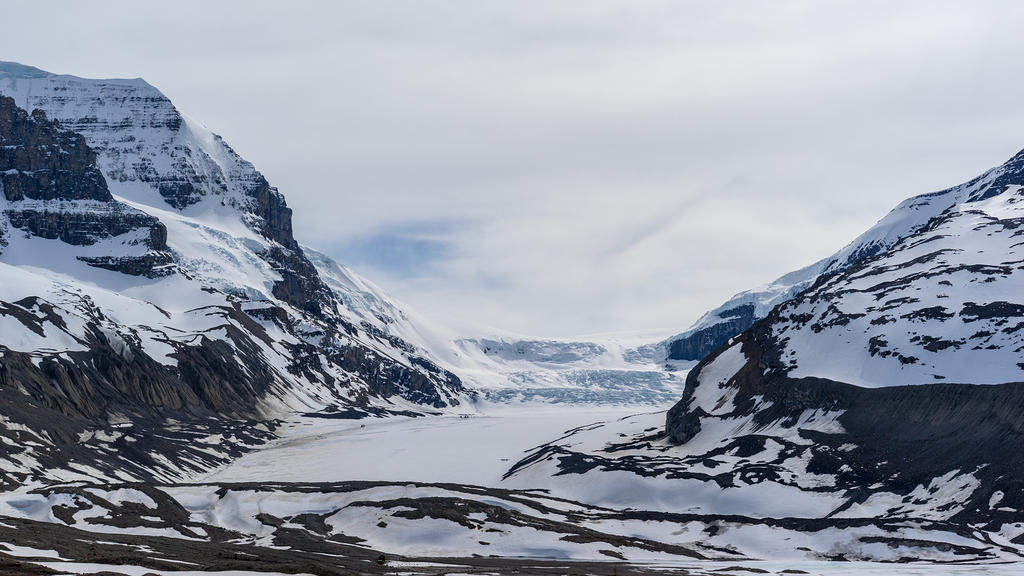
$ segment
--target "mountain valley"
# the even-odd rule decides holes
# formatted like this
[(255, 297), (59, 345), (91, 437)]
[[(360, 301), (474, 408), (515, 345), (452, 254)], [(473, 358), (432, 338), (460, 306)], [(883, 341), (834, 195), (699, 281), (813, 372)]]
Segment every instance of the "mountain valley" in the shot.
[(886, 574), (898, 562), (903, 574), (940, 565), (948, 574), (1014, 574), (1024, 560), (1024, 256), (1024, 152), (962, 186), (910, 198), (835, 255), (732, 298), (678, 334), (627, 333), (587, 339), (546, 339), (493, 331), (462, 335), (404, 305), (352, 270), (298, 241), (284, 196), (219, 136), (185, 115), (145, 80), (90, 80), (0, 61), (0, 566), (3, 573), (266, 574)]

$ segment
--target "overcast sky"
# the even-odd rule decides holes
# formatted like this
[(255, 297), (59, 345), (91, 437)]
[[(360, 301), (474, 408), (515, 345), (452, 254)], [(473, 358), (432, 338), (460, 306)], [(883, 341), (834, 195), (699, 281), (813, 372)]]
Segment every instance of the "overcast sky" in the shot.
[(364, 274), (423, 313), (454, 325), (489, 325), (534, 335), (561, 336), (638, 329), (681, 330), (731, 295), (829, 255), (867, 228), (903, 198), (961, 183), (1024, 148), (1024, 2), (527, 2), (388, 2), (40, 2), (4, 2), (0, 58), (85, 77), (143, 77), (167, 94), (183, 112), (219, 133), (284, 193), (295, 212), (295, 236)]

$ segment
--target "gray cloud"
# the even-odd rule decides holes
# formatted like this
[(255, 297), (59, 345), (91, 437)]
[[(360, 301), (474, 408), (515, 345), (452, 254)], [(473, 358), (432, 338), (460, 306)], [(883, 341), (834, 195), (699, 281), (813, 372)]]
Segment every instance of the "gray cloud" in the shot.
[(1024, 82), (1018, 38), (1023, 6), (1012, 2), (585, 2), (307, 2), (181, 2), (157, 8), (133, 3), (8, 3), (5, 34), (0, 40), (1, 57), (83, 77), (142, 76), (172, 97), (182, 110), (219, 132), (288, 196), (301, 240), (346, 260), (395, 294), (440, 320), (552, 335), (657, 327), (681, 329), (731, 294), (817, 260), (841, 247), (905, 197), (962, 182), (1024, 147)]

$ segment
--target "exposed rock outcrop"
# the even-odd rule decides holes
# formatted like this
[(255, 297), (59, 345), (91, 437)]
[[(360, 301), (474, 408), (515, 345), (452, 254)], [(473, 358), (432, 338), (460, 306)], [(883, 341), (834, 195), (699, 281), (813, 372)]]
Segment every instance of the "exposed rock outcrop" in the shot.
[(755, 304), (745, 304), (718, 313), (718, 317), (723, 320), (696, 330), (668, 343), (668, 358), (674, 360), (700, 360), (709, 354), (731, 337), (750, 327), (755, 322)]
[(93, 205), (50, 203), (38, 209), (13, 207), (5, 210), (12, 227), (24, 230), (34, 236), (49, 239), (58, 239), (65, 243), (80, 246), (91, 245), (102, 239), (122, 235), (143, 228), (148, 229), (148, 234), (140, 237), (140, 241), (154, 250), (166, 250), (166, 228), (152, 216), (116, 203), (108, 205)]
[[(240, 157), (221, 137), (186, 119), (166, 96), (142, 80), (91, 80), (51, 74), (16, 64), (0, 62), (0, 94), (4, 93), (3, 81), (10, 83), (7, 89), (25, 108), (42, 110), (66, 129), (79, 133), (95, 152), (98, 165), (109, 181), (132, 191), (147, 188), (154, 190), (168, 207), (184, 212), (208, 210), (211, 204), (236, 209), (252, 229), (271, 242), (259, 255), (282, 276), (272, 287), (273, 296), (311, 314), (332, 313), (332, 297), (292, 234), (292, 213), (283, 196), (253, 165)], [(145, 265), (138, 262), (121, 265), (122, 258), (90, 260), (124, 271)], [(150, 202), (146, 196), (134, 196), (135, 201)]]
[[(257, 420), (261, 415), (259, 407), (268, 389), (276, 382), (273, 371), (250, 336), (228, 324), (226, 340), (203, 339), (188, 346), (170, 341), (177, 365), (161, 364), (149, 356), (132, 334), (115, 332), (100, 310), (90, 307), (87, 299), (78, 301), (78, 313), (90, 319), (77, 330), (68, 325), (72, 318), (68, 310), (35, 297), (0, 305), (0, 318), (17, 319), (29, 332), (54, 335), (63, 332), (75, 340), (78, 348), (58, 353), (25, 353), (0, 347), (0, 406), (7, 422), (18, 422), (18, 427), (0, 426), (0, 435), (14, 442), (4, 442), (4, 456), (18, 460), (18, 465), (5, 464), (1, 482), (5, 485), (18, 484), (30, 476), (59, 475), (82, 464), (110, 477), (145, 479), (175, 478), (227, 459), (271, 438), (269, 427)], [(193, 445), (196, 433), (222, 434), (229, 430), (235, 431), (215, 450)], [(24, 445), (30, 435), (36, 442)], [(242, 313), (225, 310), (226, 316)]]
[(0, 96), (0, 181), (7, 201), (32, 200), (92, 200), (109, 203), (112, 199), (102, 174), (95, 164), (96, 157), (81, 135), (61, 129), (55, 124), (48, 121), (43, 111), (35, 110), (30, 114), (18, 107), (12, 98)]
[(90, 264), (134, 275), (151, 276), (169, 273), (172, 259), (167, 252), (167, 230), (155, 217), (116, 201), (108, 190), (106, 182), (96, 163), (96, 155), (81, 135), (61, 128), (59, 124), (49, 121), (42, 110), (35, 110), (30, 114), (17, 106), (12, 98), (0, 95), (0, 188), (6, 201), (3, 212), (11, 228), (23, 230), (30, 236), (58, 240), (74, 246), (90, 246), (104, 240), (122, 236), (122, 244), (142, 247), (141, 254), (139, 249), (129, 249), (123, 254), (79, 258)]
[[(733, 344), (704, 359), (691, 373), (683, 400), (667, 413), (665, 431), (670, 442), (685, 444), (699, 435), (711, 423), (731, 423), (742, 432), (721, 440), (738, 445), (765, 437), (790, 445), (776, 433), (764, 433), (757, 430), (791, 429), (793, 435), (808, 440), (807, 447), (790, 447), (807, 453), (797, 460), (805, 469), (777, 468), (768, 479), (780, 481), (788, 475), (813, 474), (831, 476), (830, 489), (853, 495), (847, 506), (862, 504), (876, 494), (908, 495), (921, 486), (935, 486), (942, 478), (961, 473), (972, 476), (976, 483), (957, 508), (947, 508), (951, 520), (964, 523), (1021, 522), (1024, 518), (1024, 458), (1015, 447), (1024, 442), (1024, 382), (987, 386), (963, 384), (932, 384), (866, 388), (820, 378), (789, 378), (769, 332), (772, 315), (734, 339)], [(708, 377), (720, 355), (735, 347), (743, 352), (743, 366), (713, 383)], [(716, 410), (698, 401), (699, 397), (722, 399)], [(763, 440), (754, 443), (752, 455), (768, 449)], [(927, 494), (918, 497), (917, 505), (927, 509)], [(807, 420), (835, 423), (820, 429)], [(992, 500), (1001, 500), (999, 508), (988, 505)]]

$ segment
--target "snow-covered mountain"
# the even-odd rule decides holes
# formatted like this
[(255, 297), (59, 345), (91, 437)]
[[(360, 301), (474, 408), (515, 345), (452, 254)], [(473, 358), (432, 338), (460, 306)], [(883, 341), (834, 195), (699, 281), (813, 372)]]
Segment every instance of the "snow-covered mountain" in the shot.
[[(1024, 263), (1021, 225), (1024, 221), (1024, 161), (1023, 152), (978, 179), (946, 192), (911, 201), (950, 204), (885, 249), (819, 277), (810, 288), (772, 310), (766, 317), (703, 360), (689, 375), (683, 400), (668, 413), (666, 434), (688, 454), (728, 454), (731, 446), (744, 453), (746, 462), (726, 462), (715, 473), (743, 474), (753, 460), (771, 457), (757, 475), (758, 481), (785, 485), (815, 479), (800, 489), (810, 497), (826, 491), (843, 495), (829, 515), (866, 514), (881, 517), (927, 517), (962, 523), (986, 523), (987, 529), (1020, 543), (1020, 523), (1024, 518), (1024, 461), (1017, 450), (1024, 440)], [(955, 496), (946, 489), (960, 484)]]
[(667, 359), (694, 361), (704, 358), (731, 337), (738, 334), (766, 315), (776, 306), (792, 298), (812, 285), (821, 276), (843, 270), (869, 257), (888, 249), (904, 238), (926, 226), (932, 218), (949, 208), (986, 191), (996, 189), (1020, 171), (1020, 160), (1016, 158), (1003, 165), (995, 167), (967, 183), (941, 191), (912, 197), (902, 202), (876, 224), (838, 252), (804, 268), (788, 273), (768, 284), (739, 293), (718, 307), (706, 313), (686, 331), (665, 340), (658, 345)]
[[(473, 403), (534, 402), (572, 404), (667, 405), (679, 397), (685, 373), (667, 372), (623, 341), (570, 342), (502, 336), (465, 338), (401, 305), (368, 280), (295, 240), (285, 198), (217, 135), (181, 114), (167, 98), (143, 80), (95, 80), (52, 74), (16, 63), (0, 63), (0, 111), (3, 115), (0, 160), (0, 340), (3, 355), (0, 387), (11, 396), (0, 436), (35, 435), (34, 445), (0, 450), (7, 482), (14, 484), (33, 478), (181, 479), (222, 463), (273, 437), (277, 419), (296, 413), (321, 413), (335, 418), (480, 409)], [(125, 460), (114, 457), (112, 446), (146, 446)]]
[[(681, 514), (705, 527), (705, 544), (733, 552), (763, 546), (761, 553), (776, 557), (791, 552), (835, 559), (1020, 558), (1024, 547), (1024, 359), (1024, 152), (962, 187), (910, 199), (834, 259), (805, 270), (821, 270), (805, 289), (779, 302), (750, 327), (729, 338), (688, 372), (683, 399), (666, 413), (653, 412), (582, 426), (535, 448), (510, 468), (505, 478), (512, 485), (546, 486), (547, 494), (616, 509), (644, 510), (646, 519)], [(798, 284), (793, 278), (776, 283), (777, 297)]]
[(820, 561), (1008, 562), (1024, 557), (1024, 460), (1021, 456), (1024, 357), (1023, 240), (1024, 153), (963, 186), (910, 199), (835, 256), (730, 300), (677, 339), (633, 334), (557, 341), (497, 332), (461, 336), (402, 305), (368, 280), (295, 240), (285, 198), (218, 136), (180, 114), (168, 99), (142, 80), (88, 80), (0, 62), (0, 569), (65, 572), (223, 570), (287, 573), (381, 573), (376, 553), (385, 551), (403, 573), (653, 574), (684, 567), (687, 573), (835, 573)]
[(957, 190), (957, 201), (887, 249), (818, 279), (813, 286), (771, 311), (767, 317), (702, 361), (688, 376), (685, 398), (669, 413), (667, 431), (676, 442), (690, 442), (709, 426), (720, 429), (718, 422), (743, 420), (791, 428), (807, 413), (822, 412), (835, 424), (829, 434), (813, 436), (820, 455), (806, 464), (835, 475), (835, 484), (871, 494), (873, 484), (900, 489), (948, 475), (971, 477), (975, 485), (953, 511), (968, 519), (1005, 517), (1019, 522), (1024, 511), (1023, 461), (1015, 448), (1022, 440), (1024, 377), (1024, 243), (1020, 227), (1024, 219), (1024, 156), (1022, 152), (1000, 167)]
[[(0, 454), (5, 483), (22, 482), (29, 478), (174, 478), (209, 467), (268, 437), (277, 417), (303, 410), (353, 416), (370, 413), (430, 412), (464, 403), (471, 396), (456, 375), (440, 367), (424, 348), (388, 331), (387, 326), (401, 316), (383, 301), (360, 300), (373, 292), (338, 285), (340, 276), (322, 276), (292, 234), (291, 213), (282, 195), (218, 136), (182, 115), (158, 90), (141, 80), (92, 80), (52, 74), (18, 64), (0, 63), (0, 386), (4, 404)], [(332, 269), (329, 259), (316, 255), (320, 269)]]

